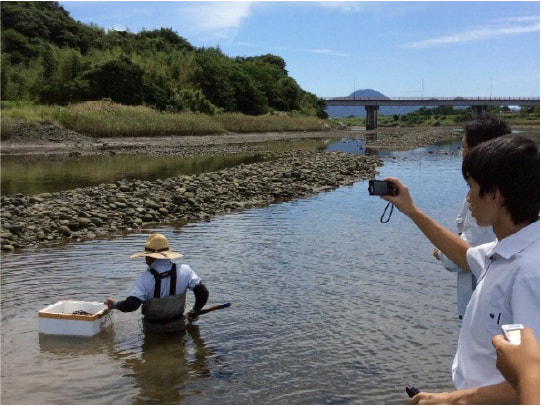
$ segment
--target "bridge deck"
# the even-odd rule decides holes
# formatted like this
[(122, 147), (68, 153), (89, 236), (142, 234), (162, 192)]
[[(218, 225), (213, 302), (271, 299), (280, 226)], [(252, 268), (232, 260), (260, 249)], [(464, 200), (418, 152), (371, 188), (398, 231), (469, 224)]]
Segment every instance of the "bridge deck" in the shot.
[(540, 97), (512, 97), (504, 98), (500, 97), (496, 98), (476, 97), (441, 97), (419, 98), (372, 98), (350, 97), (334, 97), (325, 99), (327, 106), (431, 106), (505, 106), (525, 106), (540, 105)]

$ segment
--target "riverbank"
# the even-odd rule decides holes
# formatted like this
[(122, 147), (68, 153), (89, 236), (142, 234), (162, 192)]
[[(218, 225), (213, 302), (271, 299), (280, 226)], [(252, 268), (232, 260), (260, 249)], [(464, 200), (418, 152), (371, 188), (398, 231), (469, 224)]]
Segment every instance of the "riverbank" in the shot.
[(76, 159), (80, 156), (114, 154), (173, 155), (178, 156), (223, 154), (252, 151), (258, 151), (265, 155), (262, 162), (230, 168), (206, 174), (183, 176), (154, 181), (124, 180), (114, 183), (56, 193), (46, 193), (33, 196), (19, 194), (1, 197), (0, 245), (3, 252), (67, 242), (107, 237), (151, 227), (157, 224), (183, 224), (194, 221), (208, 220), (216, 215), (291, 199), (304, 197), (373, 177), (382, 161), (375, 157), (322, 151), (306, 151), (268, 152), (268, 143), (278, 141), (285, 142), (306, 139), (332, 139), (357, 136), (367, 139), (367, 150), (405, 150), (457, 139), (459, 133), (453, 128), (429, 127), (383, 127), (371, 132), (360, 129), (332, 130), (316, 132), (292, 132), (124, 138), (93, 138), (49, 124), (21, 123), (19, 134), (2, 143), (0, 152), (5, 156), (16, 156), (22, 159), (37, 156), (46, 159)]
[(324, 139), (357, 136), (367, 137), (367, 148), (375, 150), (404, 150), (447, 141), (458, 136), (450, 127), (382, 127), (372, 131), (357, 129), (327, 130), (306, 132), (292, 131), (288, 132), (232, 133), (213, 135), (189, 136), (160, 136), (128, 138), (117, 137), (113, 138), (99, 138), (91, 137), (51, 124), (42, 124), (35, 122), (20, 122), (14, 135), (1, 143), (1, 154), (12, 156), (38, 156), (50, 159), (67, 159), (80, 156), (126, 154), (165, 155), (185, 156), (192, 155), (206, 155), (258, 151), (265, 151), (268, 142)]

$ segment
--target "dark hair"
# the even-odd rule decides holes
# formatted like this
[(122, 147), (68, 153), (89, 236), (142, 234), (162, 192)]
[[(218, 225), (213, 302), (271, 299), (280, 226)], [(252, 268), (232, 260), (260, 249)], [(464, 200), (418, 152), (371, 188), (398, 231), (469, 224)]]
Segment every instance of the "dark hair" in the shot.
[(504, 198), (504, 204), (511, 216), (512, 221), (516, 224), (526, 222), (530, 223), (538, 220), (540, 205), (540, 165), (539, 150), (534, 141), (517, 135), (507, 135), (483, 143), (472, 149), (464, 159), (462, 166), (462, 172), (465, 179), (471, 178), (480, 185), (480, 197), (487, 193), (494, 192), (498, 189)]
[(479, 119), (468, 122), (465, 124), (464, 128), (466, 144), (471, 148), (489, 140), (511, 133), (511, 129), (507, 122), (495, 116), (487, 116)]

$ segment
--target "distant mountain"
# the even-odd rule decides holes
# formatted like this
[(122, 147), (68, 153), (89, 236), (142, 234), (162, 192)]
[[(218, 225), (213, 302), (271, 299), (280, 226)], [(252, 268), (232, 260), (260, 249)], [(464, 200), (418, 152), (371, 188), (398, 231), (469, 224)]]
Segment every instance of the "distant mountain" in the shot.
[(365, 89), (363, 90), (357, 90), (350, 94), (348, 97), (359, 97), (359, 98), (363, 97), (374, 98), (379, 98), (388, 99), (390, 98), (381, 93), (375, 90), (371, 89)]
[[(349, 116), (362, 117), (366, 117), (366, 111), (364, 106), (329, 106), (326, 110), (330, 118), (344, 118)], [(378, 114), (383, 115), (392, 115), (396, 114), (400, 115), (404, 115), (417, 110), (421, 107), (419, 106), (381, 106), (378, 111)], [(378, 98), (383, 98), (388, 99), (390, 98), (377, 91), (372, 89), (365, 89), (361, 90), (357, 90), (346, 97), (363, 98), (361, 97)]]

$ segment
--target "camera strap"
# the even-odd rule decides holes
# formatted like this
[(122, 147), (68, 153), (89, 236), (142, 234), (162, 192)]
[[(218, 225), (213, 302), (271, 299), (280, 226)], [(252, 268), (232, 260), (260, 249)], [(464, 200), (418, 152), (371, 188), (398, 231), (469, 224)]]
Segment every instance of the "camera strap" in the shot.
[[(388, 202), (387, 206), (386, 206), (382, 215), (380, 218), (380, 222), (383, 223), (387, 223), (389, 222), (393, 212), (394, 206), (395, 205), (390, 202)], [(384, 220), (385, 215), (390, 205), (391, 208), (389, 214), (386, 220)]]

